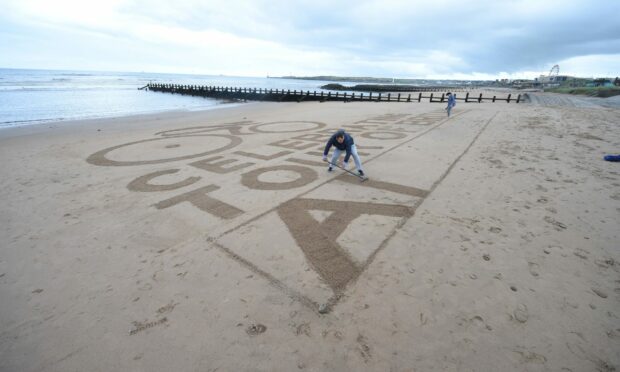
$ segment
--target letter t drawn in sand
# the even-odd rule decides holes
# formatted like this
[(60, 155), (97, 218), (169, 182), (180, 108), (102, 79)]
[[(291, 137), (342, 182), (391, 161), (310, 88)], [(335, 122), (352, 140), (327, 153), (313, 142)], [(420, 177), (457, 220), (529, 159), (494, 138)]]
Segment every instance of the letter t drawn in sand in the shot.
[(199, 209), (223, 219), (231, 219), (243, 214), (243, 211), (231, 205), (207, 195), (208, 193), (220, 189), (220, 187), (215, 185), (209, 185), (174, 197), (157, 203), (154, 206), (158, 209), (164, 209), (187, 201)]
[[(351, 222), (363, 214), (407, 218), (413, 215), (414, 210), (406, 206), (358, 202), (312, 199), (295, 199), (282, 204), (277, 210), (280, 217), (287, 226), (298, 245), (313, 268), (335, 293), (339, 293), (343, 291), (348, 283), (357, 278), (365, 268), (365, 263), (358, 263), (338, 244), (337, 240)], [(322, 222), (316, 221), (309, 212), (311, 210), (322, 210), (333, 212)]]

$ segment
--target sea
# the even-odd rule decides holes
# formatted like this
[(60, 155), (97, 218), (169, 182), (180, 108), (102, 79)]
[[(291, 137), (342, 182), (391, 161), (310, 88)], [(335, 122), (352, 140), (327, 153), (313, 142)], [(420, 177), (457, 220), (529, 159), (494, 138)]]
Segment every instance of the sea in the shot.
[(58, 70), (7, 69), (0, 68), (0, 128), (82, 119), (113, 117), (170, 111), (184, 110), (191, 111), (216, 109), (232, 105), (216, 99), (168, 94), (138, 89), (151, 82), (211, 86), (321, 91), (320, 87), (331, 82), (326, 81), (257, 77), (241, 77), (135, 72), (64, 71)]

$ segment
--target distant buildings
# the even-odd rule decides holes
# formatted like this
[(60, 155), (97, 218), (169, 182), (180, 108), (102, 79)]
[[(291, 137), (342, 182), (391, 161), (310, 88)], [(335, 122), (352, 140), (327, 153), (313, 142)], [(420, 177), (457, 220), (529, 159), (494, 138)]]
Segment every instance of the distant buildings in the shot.
[(616, 80), (612, 82), (612, 80), (608, 78), (598, 78), (593, 80), (586, 83), (587, 88), (588, 87), (612, 87), (617, 84), (618, 78), (616, 78)]
[(581, 78), (565, 75), (540, 75), (539, 77), (532, 80), (528, 79), (496, 79), (493, 85), (497, 86), (515, 88), (515, 89), (538, 88), (574, 87), (607, 87), (620, 86), (620, 78)]
[(562, 75), (540, 75), (540, 77), (534, 80), (538, 82), (539, 86), (540, 85), (543, 87), (556, 87), (560, 86), (564, 82), (568, 81), (571, 77), (570, 76)]

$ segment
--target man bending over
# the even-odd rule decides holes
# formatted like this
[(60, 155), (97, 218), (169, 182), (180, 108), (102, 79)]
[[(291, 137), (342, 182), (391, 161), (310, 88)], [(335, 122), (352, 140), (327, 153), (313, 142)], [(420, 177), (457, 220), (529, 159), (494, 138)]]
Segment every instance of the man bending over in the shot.
[(352, 155), (357, 169), (360, 176), (364, 176), (364, 172), (362, 168), (361, 162), (354, 143), (353, 137), (347, 133), (342, 128), (333, 134), (327, 143), (323, 155), (323, 161), (327, 161), (328, 152), (333, 145), (335, 148), (328, 170), (330, 173), (333, 169), (332, 167), (336, 164), (342, 151), (346, 152), (344, 159), (344, 167), (346, 170), (349, 159)]

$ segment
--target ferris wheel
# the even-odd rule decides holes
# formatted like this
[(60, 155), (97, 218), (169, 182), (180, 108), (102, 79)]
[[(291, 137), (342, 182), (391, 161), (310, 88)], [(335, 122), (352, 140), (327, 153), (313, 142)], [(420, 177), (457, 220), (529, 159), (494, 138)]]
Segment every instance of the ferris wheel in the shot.
[(551, 69), (548, 77), (550, 82), (551, 81), (555, 81), (559, 73), (559, 65), (555, 64)]

